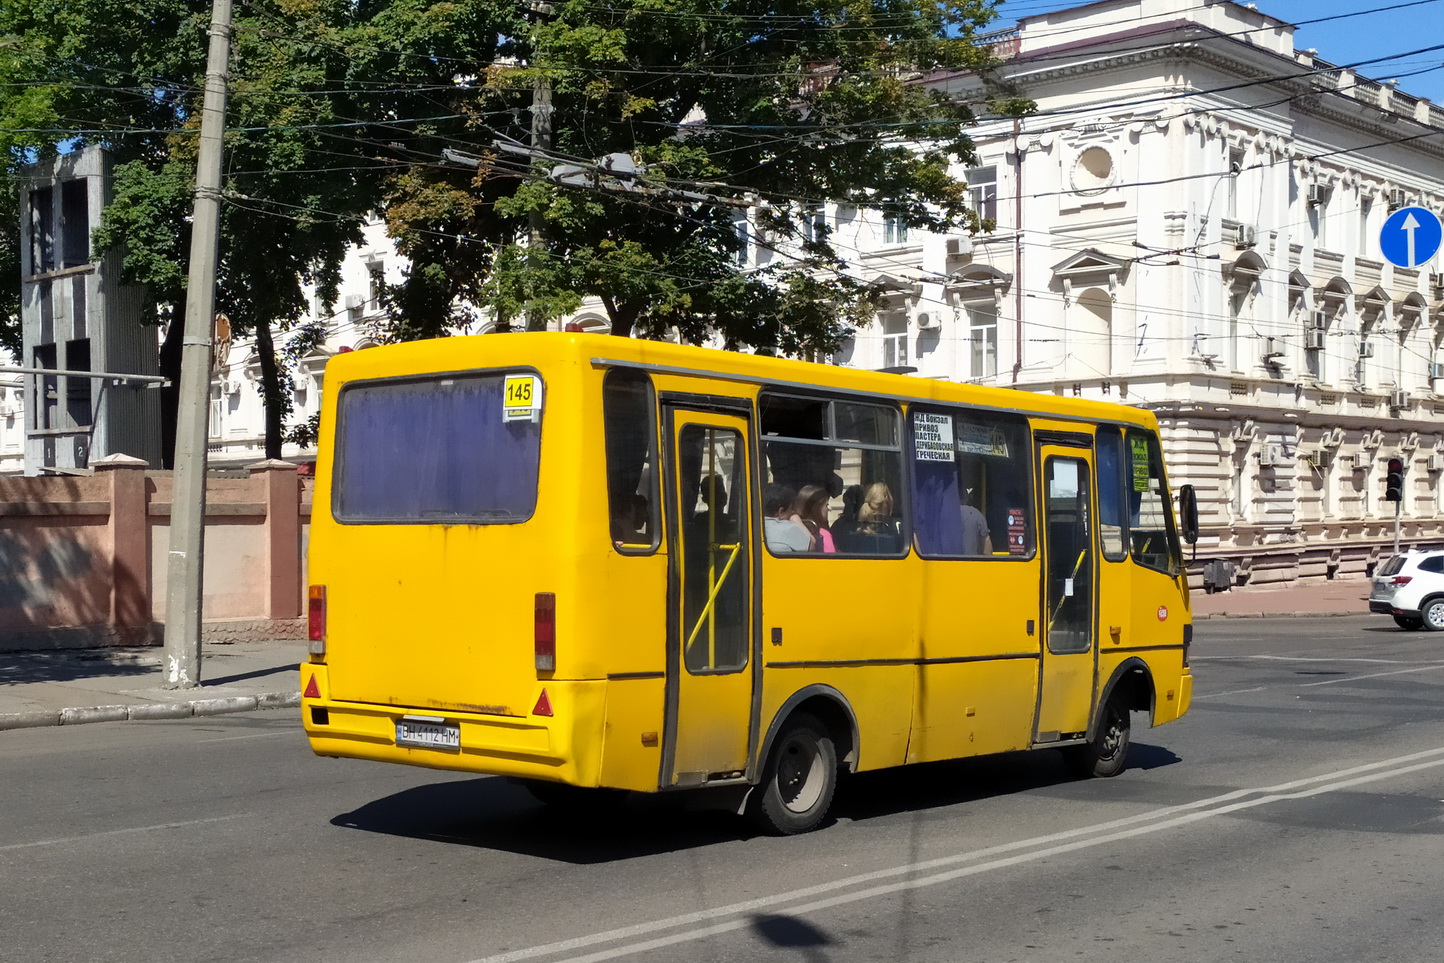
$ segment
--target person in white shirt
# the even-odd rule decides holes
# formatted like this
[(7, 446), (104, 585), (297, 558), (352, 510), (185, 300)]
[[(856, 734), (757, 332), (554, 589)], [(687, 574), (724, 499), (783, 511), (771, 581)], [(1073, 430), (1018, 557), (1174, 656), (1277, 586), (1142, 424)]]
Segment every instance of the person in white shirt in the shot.
[(773, 483), (765, 486), (763, 491), (764, 527), (764, 538), (768, 549), (775, 554), (787, 554), (812, 551), (814, 547), (813, 537), (801, 523), (791, 518), (796, 494), (789, 486)]

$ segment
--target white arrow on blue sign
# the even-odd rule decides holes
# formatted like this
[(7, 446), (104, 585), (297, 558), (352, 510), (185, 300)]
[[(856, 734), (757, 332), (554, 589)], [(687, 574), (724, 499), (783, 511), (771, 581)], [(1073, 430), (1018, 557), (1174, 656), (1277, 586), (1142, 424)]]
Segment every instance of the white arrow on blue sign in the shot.
[(1389, 216), (1382, 227), (1379, 240), (1381, 252), (1386, 259), (1398, 267), (1416, 268), (1433, 258), (1440, 247), (1444, 232), (1439, 217), (1433, 212), (1423, 207), (1411, 206), (1399, 209)]

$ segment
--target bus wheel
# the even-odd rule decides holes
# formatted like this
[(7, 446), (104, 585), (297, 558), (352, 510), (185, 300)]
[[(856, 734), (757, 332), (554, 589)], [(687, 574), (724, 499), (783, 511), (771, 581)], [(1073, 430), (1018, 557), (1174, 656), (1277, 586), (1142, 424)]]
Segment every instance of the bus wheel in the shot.
[(835, 791), (838, 777), (838, 763), (835, 746), (825, 726), (809, 714), (797, 714), (778, 737), (769, 756), (762, 783), (754, 794), (751, 814), (762, 830), (774, 835), (791, 835), (807, 832), (817, 827), (828, 813)]
[(1094, 738), (1086, 744), (1064, 748), (1065, 760), (1070, 771), (1076, 778), (1103, 777), (1113, 776), (1123, 771), (1130, 742), (1130, 712), (1118, 697), (1114, 695), (1105, 706)]

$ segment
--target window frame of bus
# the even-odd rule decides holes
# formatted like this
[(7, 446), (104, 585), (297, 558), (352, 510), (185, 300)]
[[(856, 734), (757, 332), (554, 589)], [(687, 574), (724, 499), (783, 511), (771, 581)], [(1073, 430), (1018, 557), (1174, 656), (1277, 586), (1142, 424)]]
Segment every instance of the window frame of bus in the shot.
[[(658, 492), (660, 468), (658, 414), (656, 390), (651, 376), (645, 372), (626, 367), (611, 367), (604, 373), (602, 381), (603, 449), (607, 490), (607, 531), (609, 543), (617, 553), (632, 556), (643, 556), (655, 554), (661, 545), (661, 519)], [(647, 501), (647, 522), (650, 543), (619, 543), (613, 538), (610, 526), (618, 511), (612, 484), (612, 427), (624, 428), (636, 423), (619, 414), (615, 420), (609, 413), (613, 407), (608, 389), (610, 384), (618, 379), (627, 379), (644, 386), (647, 435), (643, 465), (649, 465)]]
[(530, 376), (545, 384), (539, 369), (529, 366), (507, 366), (503, 367), (426, 372), (394, 377), (376, 377), (351, 381), (342, 386), (337, 396), (332, 475), (331, 516), (340, 525), (514, 525), (528, 523), (535, 514), (539, 498), (542, 469), (543, 417), (533, 422), (536, 426), (536, 471), (529, 510), (525, 514), (500, 519), (483, 516), (462, 515), (441, 517), (413, 516), (360, 516), (343, 511), (343, 499), (350, 446), (343, 444), (347, 438), (348, 398), (369, 388), (427, 384), (439, 384), (444, 381), (477, 381), (492, 378), (499, 380), (504, 394), (505, 378), (514, 375)]
[(1160, 440), (1156, 432), (1136, 426), (1128, 426), (1125, 432), (1125, 452), (1130, 470), (1126, 474), (1131, 478), (1133, 463), (1133, 440), (1136, 436), (1146, 444), (1148, 452), (1148, 477), (1157, 482), (1159, 506), (1163, 516), (1167, 555), (1166, 565), (1161, 566), (1151, 563), (1148, 556), (1141, 552), (1134, 541), (1133, 536), (1137, 527), (1132, 524), (1132, 505), (1127, 513), (1129, 554), (1135, 563), (1150, 570), (1176, 577), (1183, 572), (1182, 548), (1180, 543), (1163, 461)]
[[(899, 548), (893, 552), (774, 552), (763, 537), (763, 548), (772, 558), (877, 558), (894, 559), (907, 557), (911, 541), (910, 481), (905, 460), (905, 430), (902, 407), (899, 403), (840, 391), (809, 392), (792, 388), (764, 388), (759, 392), (757, 404), (757, 447), (759, 459), (756, 474), (763, 487), (768, 483), (761, 478), (769, 466), (767, 450), (769, 443), (807, 447), (826, 448), (835, 452), (844, 449), (890, 453), (896, 456), (897, 482), (892, 493), (894, 516), (898, 520)], [(826, 405), (822, 439), (792, 435), (768, 434), (766, 421), (769, 402), (776, 398)], [(840, 437), (837, 425), (837, 404), (845, 404), (887, 412), (892, 415), (893, 445)], [(766, 522), (764, 517), (760, 522), (765, 529)]]
[[(909, 478), (913, 507), (914, 536), (912, 543), (921, 558), (981, 561), (1028, 561), (1036, 556), (1038, 549), (1036, 507), (1037, 497), (1032, 458), (1034, 443), (1031, 424), (1027, 416), (1020, 413), (961, 405), (930, 403), (909, 404), (907, 415), (908, 453), (911, 457)], [(917, 413), (946, 415), (953, 418), (954, 439), (953, 443), (954, 465), (958, 465), (957, 426), (962, 421), (985, 425), (991, 420), (1011, 422), (1014, 433), (1008, 440), (1015, 443), (1021, 455), (1021, 483), (1024, 489), (1026, 552), (1021, 554), (1001, 553), (995, 550), (999, 543), (989, 525), (989, 538), (993, 540), (995, 551), (991, 554), (959, 554), (925, 551), (916, 537), (917, 517), (915, 418)]]

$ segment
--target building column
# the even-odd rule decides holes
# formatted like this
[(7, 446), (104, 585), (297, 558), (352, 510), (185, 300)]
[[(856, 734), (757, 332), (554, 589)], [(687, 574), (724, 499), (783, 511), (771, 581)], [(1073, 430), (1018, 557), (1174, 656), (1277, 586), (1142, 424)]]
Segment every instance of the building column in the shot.
[(150, 625), (152, 609), (150, 599), (150, 547), (145, 469), (149, 466), (146, 461), (123, 453), (116, 453), (92, 462), (91, 466), (96, 472), (108, 474), (110, 485), (110, 508), (107, 537), (110, 565), (110, 598), (109, 621), (113, 627), (136, 627)]
[(252, 478), (258, 478), (263, 486), (263, 500), (266, 507), (264, 534), (266, 560), (264, 613), (268, 619), (295, 619), (301, 615), (301, 577), (299, 504), (300, 488), (296, 464), (270, 459), (246, 467)]

